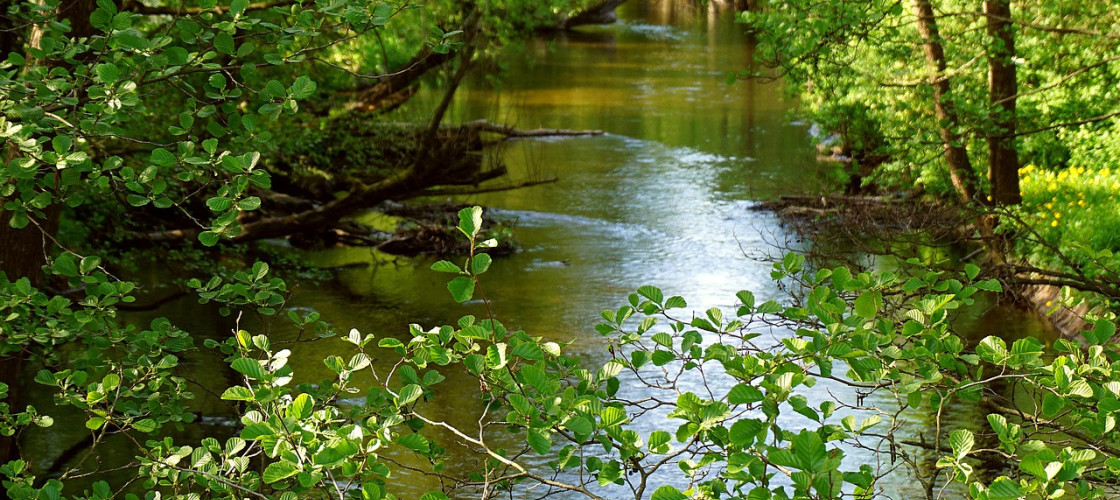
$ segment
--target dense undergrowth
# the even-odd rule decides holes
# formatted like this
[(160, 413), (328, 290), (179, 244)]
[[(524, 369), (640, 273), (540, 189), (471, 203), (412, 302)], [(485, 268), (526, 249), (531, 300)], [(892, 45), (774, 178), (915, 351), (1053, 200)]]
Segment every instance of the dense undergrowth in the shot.
[(1120, 262), (1114, 254), (1120, 250), (1120, 201), (1116, 200), (1120, 192), (1120, 171), (1109, 168), (1072, 167), (1059, 170), (1045, 170), (1029, 165), (1020, 170), (1023, 198), (1021, 210), (1022, 217), (1052, 248), (1040, 245), (1020, 246), (1017, 250), (1038, 264), (1053, 267), (1062, 267), (1066, 263), (1052, 251), (1057, 250), (1075, 263), (1086, 266), (1104, 266), (1115, 269)]

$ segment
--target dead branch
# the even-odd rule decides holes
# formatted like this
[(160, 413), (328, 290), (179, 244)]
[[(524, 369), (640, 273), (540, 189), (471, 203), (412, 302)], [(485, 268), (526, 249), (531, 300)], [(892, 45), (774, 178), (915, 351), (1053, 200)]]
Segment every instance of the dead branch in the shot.
[(593, 130), (551, 129), (542, 128), (534, 129), (518, 129), (511, 126), (494, 123), (484, 119), (465, 123), (460, 126), (465, 130), (496, 133), (507, 138), (520, 138), (539, 137), (562, 136), (592, 136), (605, 134), (602, 130)]

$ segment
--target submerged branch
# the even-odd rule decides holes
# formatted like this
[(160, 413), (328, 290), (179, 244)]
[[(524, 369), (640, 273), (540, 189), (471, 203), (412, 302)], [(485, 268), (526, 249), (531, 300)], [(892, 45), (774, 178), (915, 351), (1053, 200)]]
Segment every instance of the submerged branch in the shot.
[(462, 129), (483, 132), (489, 132), (499, 134), (507, 138), (522, 138), (539, 137), (562, 136), (595, 136), (605, 134), (602, 130), (591, 129), (589, 130), (555, 129), (537, 128), (539, 129), (518, 129), (508, 125), (504, 125), (484, 120), (476, 120), (462, 124)]

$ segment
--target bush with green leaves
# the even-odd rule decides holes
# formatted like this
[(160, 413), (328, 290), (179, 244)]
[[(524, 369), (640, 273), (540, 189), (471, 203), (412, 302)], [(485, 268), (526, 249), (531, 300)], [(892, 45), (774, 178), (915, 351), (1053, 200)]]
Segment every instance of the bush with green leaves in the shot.
[[(1120, 461), (1116, 416), (1120, 409), (1120, 351), (1111, 342), (1115, 323), (1101, 318), (1081, 343), (1063, 339), (1048, 347), (1032, 337), (1010, 341), (992, 336), (970, 346), (953, 331), (952, 317), (980, 293), (999, 292), (1001, 286), (970, 265), (960, 277), (933, 271), (912, 276), (806, 268), (804, 258), (791, 254), (774, 265), (773, 278), (802, 291), (786, 303), (757, 301), (750, 291), (739, 292), (737, 310), (689, 312), (686, 300), (643, 285), (618, 308), (605, 310), (597, 329), (612, 358), (594, 367), (564, 354), (565, 345), (505, 327), (495, 318), (462, 317), (456, 324), (429, 328), (413, 325), (405, 337), (377, 337), (352, 330), (323, 362), (332, 379), (294, 385), (289, 350), (244, 330), (209, 347), (220, 351), (240, 380), (220, 394), (241, 409), (237, 436), (182, 444), (164, 423), (184, 419), (174, 401), (151, 397), (158, 387), (176, 384), (174, 332), (159, 324), (143, 336), (155, 341), (108, 370), (74, 369), (42, 372), (35, 380), (57, 392), (56, 401), (85, 411), (92, 432), (124, 434), (137, 444), (135, 461), (148, 497), (201, 498), (397, 498), (392, 478), (408, 470), (441, 478), (444, 489), (425, 494), (423, 499), (545, 496), (601, 498), (716, 499), (873, 498), (890, 485), (889, 475), (910, 472), (930, 499), (949, 491), (979, 499), (1113, 497)], [(439, 260), (432, 269), (454, 275), (447, 287), (454, 301), (465, 302), (481, 292), (480, 278), (493, 263), (485, 251), (493, 242), (478, 240), (481, 208), (463, 209), (459, 227), (474, 249), (459, 263)], [(38, 482), (28, 464), (18, 459), (0, 468), (12, 498), (110, 498), (123, 485), (100, 481), (85, 495), (65, 490), (65, 481)], [(430, 401), (450, 376), (478, 380), (477, 424), (462, 428), (440, 417), (442, 408)], [(273, 307), (269, 298), (241, 288), (215, 294), (204, 287), (199, 291), (237, 311)], [(962, 429), (945, 418), (972, 406), (987, 416), (982, 424)], [(908, 422), (916, 418), (930, 422), (916, 437)], [(264, 282), (267, 269), (260, 266), (245, 277)]]

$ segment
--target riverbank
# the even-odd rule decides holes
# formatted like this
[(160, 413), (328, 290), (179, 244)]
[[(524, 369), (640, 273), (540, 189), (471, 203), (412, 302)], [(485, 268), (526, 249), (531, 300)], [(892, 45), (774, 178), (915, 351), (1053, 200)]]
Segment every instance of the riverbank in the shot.
[[(1088, 325), (1086, 319), (1109, 313), (1107, 302), (1120, 298), (1120, 281), (1115, 270), (1120, 268), (1114, 254), (1120, 238), (1115, 229), (1120, 226), (1114, 219), (1120, 211), (1115, 195), (1120, 186), (1120, 176), (1107, 169), (1097, 171), (1075, 168), (1054, 172), (1044, 171), (1028, 166), (1021, 170), (1024, 200), (1020, 206), (996, 211), (1002, 221), (998, 231), (1003, 251), (998, 257), (983, 250), (980, 232), (973, 222), (986, 212), (967, 213), (950, 204), (935, 200), (900, 197), (831, 195), (817, 196), (783, 196), (776, 200), (758, 204), (757, 209), (772, 211), (791, 227), (811, 238), (843, 238), (851, 240), (925, 242), (942, 245), (956, 245), (966, 249), (964, 261), (979, 264), (1004, 284), (1004, 293), (1023, 308), (1039, 315), (1063, 338), (1076, 338)], [(877, 249), (867, 248), (872, 253), (890, 253), (890, 248), (881, 246)]]

